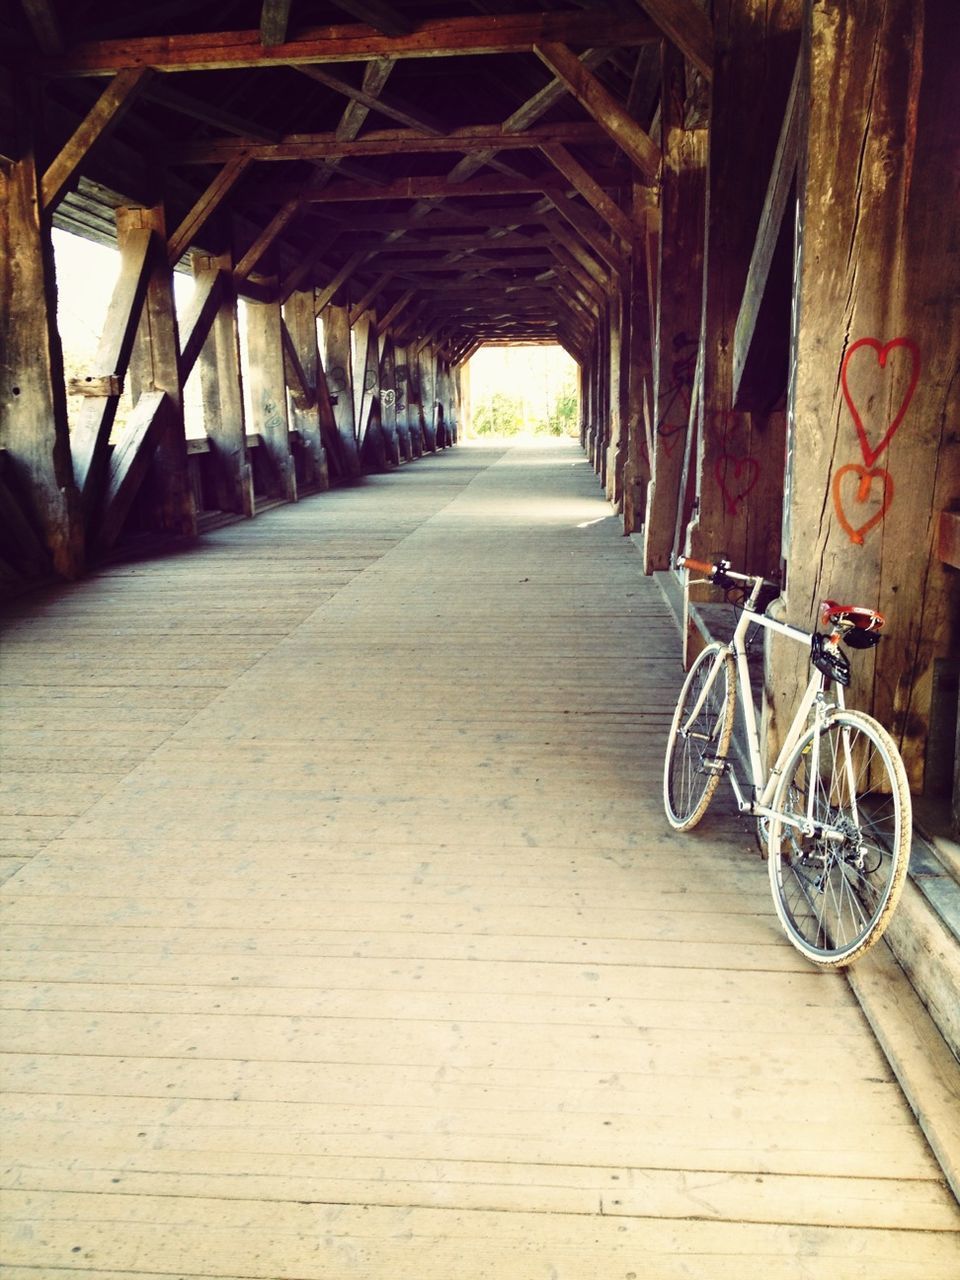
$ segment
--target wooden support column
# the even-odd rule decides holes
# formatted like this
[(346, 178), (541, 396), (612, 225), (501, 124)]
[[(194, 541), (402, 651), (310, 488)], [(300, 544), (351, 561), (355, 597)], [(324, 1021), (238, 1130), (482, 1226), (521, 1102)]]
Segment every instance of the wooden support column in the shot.
[(16, 526), (22, 525), (26, 538), (12, 548), (11, 567), (28, 575), (45, 570), (46, 565), (37, 562), (33, 532), (39, 535), (58, 573), (71, 579), (81, 573), (84, 562), (84, 535), (80, 496), (74, 481), (69, 440), (62, 351), (56, 320), (56, 289), (49, 221), (40, 214), (39, 175), (29, 133), (34, 117), (24, 85), (17, 85), (12, 99), (21, 106), (15, 123), (20, 129), (20, 159), (7, 168), (0, 164), (0, 446), (8, 458), (3, 490), (12, 496), (11, 520), (3, 522), (14, 542)]
[(435, 354), (431, 344), (420, 349), (417, 355), (418, 366), (419, 400), (420, 419), (425, 451), (433, 452), (437, 450), (436, 419), (435, 409), (436, 403), (436, 375)]
[(606, 496), (617, 509), (621, 508), (623, 500), (624, 465), (626, 454), (627, 435), (622, 377), (629, 372), (624, 343), (629, 347), (629, 316), (626, 311), (627, 300), (624, 296), (624, 291), (621, 287), (610, 296), (608, 308), (610, 337), (608, 374), (609, 378), (609, 418), (605, 488)]
[(662, 58), (661, 132), (663, 151), (658, 272), (654, 340), (653, 448), (644, 524), (644, 560), (646, 573), (668, 569), (674, 546), (678, 501), (689, 421), (701, 323), (707, 133), (703, 127), (697, 78), (688, 84), (686, 63), (672, 45), (664, 44)]
[(423, 450), (422, 436), (419, 423), (418, 406), (413, 400), (414, 386), (411, 376), (411, 366), (410, 353), (406, 346), (397, 345), (396, 350), (396, 386), (398, 427), (407, 434), (411, 458), (421, 457)]
[(397, 376), (395, 351), (392, 337), (387, 333), (383, 339), (383, 349), (379, 367), (381, 426), (390, 456), (396, 464), (410, 459), (409, 435), (401, 429), (399, 416), (397, 410)]
[[(149, 441), (154, 452), (147, 472), (149, 488), (147, 507), (152, 526), (170, 534), (196, 536), (197, 514), (188, 470), (180, 372), (179, 340), (171, 268), (163, 252), (155, 252), (152, 261), (145, 300), (127, 373), (134, 404), (146, 392), (164, 392), (167, 398)], [(167, 242), (163, 205), (148, 207), (131, 206), (119, 208), (116, 215), (118, 242), (122, 250), (127, 240), (137, 240), (144, 231), (154, 234), (161, 246)]]
[(322, 310), (321, 319), (323, 331), (323, 367), (331, 401), (347, 477), (354, 479), (361, 474), (355, 418), (351, 352), (351, 339), (348, 309), (329, 304)]
[[(735, 410), (733, 396), (733, 339), (767, 183), (773, 162), (799, 44), (801, 0), (718, 0), (714, 8), (714, 30), (719, 51), (713, 83), (707, 184), (708, 233), (704, 271), (703, 354), (702, 432), (697, 453), (697, 511), (687, 535), (688, 551), (704, 560), (723, 552), (741, 570), (773, 576), (779, 572), (785, 429), (785, 385), (780, 405), (773, 412)], [(690, 598), (713, 597), (712, 588), (692, 588)], [(789, 328), (789, 312), (780, 321)]]
[(296, 359), (305, 381), (305, 387), (291, 386), (292, 426), (300, 432), (303, 441), (306, 483), (329, 489), (329, 471), (322, 435), (321, 398), (318, 394), (318, 383), (321, 375), (315, 304), (313, 290), (293, 292), (287, 300), (283, 308), (286, 330), (293, 347), (288, 359)]
[(249, 425), (251, 432), (260, 435), (270, 466), (269, 492), (271, 496), (292, 502), (297, 500), (297, 484), (294, 459), (290, 450), (289, 427), (282, 329), (281, 303), (277, 301), (246, 302), (248, 367), (246, 373), (250, 389), (251, 419)]
[(233, 276), (231, 255), (214, 256), (193, 254), (192, 264), (198, 287), (211, 272), (220, 272), (220, 291), (217, 312), (199, 357), (204, 428), (210, 442), (213, 477), (213, 497), (218, 509), (251, 517), (255, 510), (252, 472), (246, 444), (246, 427), (242, 390), (236, 290)]
[(626, 457), (624, 471), (623, 518), (625, 534), (636, 533), (646, 529), (648, 493), (651, 471), (653, 372), (653, 355), (650, 302), (651, 276), (656, 274), (656, 265), (651, 258), (656, 238), (647, 234), (647, 222), (656, 220), (658, 212), (651, 204), (647, 189), (634, 188), (634, 215), (637, 231), (632, 258), (629, 325), (629, 370), (626, 419)]
[[(960, 574), (937, 553), (938, 511), (956, 509), (960, 492), (960, 258), (957, 253), (955, 212), (947, 193), (956, 191), (956, 158), (960, 151), (960, 80), (957, 75), (960, 21), (952, 0), (890, 0), (882, 6), (811, 6), (806, 16), (807, 86), (830, 85), (830, 94), (814, 93), (801, 117), (801, 271), (789, 408), (788, 495), (784, 540), (787, 565), (786, 617), (806, 627), (814, 621), (818, 601), (827, 596), (878, 608), (888, 619), (878, 648), (853, 655), (852, 705), (872, 711), (898, 738), (914, 788), (924, 785), (924, 757), (947, 751), (947, 744), (927, 741), (936, 662), (960, 650)], [(797, 656), (778, 644), (770, 654), (772, 694), (776, 699), (797, 687)]]

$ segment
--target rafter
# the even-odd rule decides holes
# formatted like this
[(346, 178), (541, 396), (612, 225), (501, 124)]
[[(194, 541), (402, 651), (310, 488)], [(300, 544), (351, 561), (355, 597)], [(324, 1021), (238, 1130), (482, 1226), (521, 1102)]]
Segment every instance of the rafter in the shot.
[(169, 239), (167, 249), (169, 262), (176, 263), (191, 243), (203, 225), (229, 193), (248, 167), (250, 159), (242, 155), (225, 165), (196, 201)]
[(552, 42), (537, 45), (534, 51), (559, 80), (563, 82), (578, 102), (589, 112), (616, 143), (636, 163), (646, 183), (655, 183), (659, 174), (660, 152), (652, 140), (605, 87), (583, 64), (570, 49), (560, 43)]
[(260, 34), (261, 42), (264, 47), (271, 47), (283, 44), (286, 38), (291, 5), (291, 0), (263, 0), (261, 9)]
[(106, 139), (123, 118), (153, 74), (151, 70), (142, 68), (120, 72), (103, 92), (43, 175), (42, 198), (44, 207), (48, 209), (57, 204), (67, 192), (93, 147)]
[(313, 66), (295, 66), (298, 72), (387, 117), (418, 131), (438, 135), (445, 132), (443, 124), (438, 117), (433, 116), (419, 108), (408, 106), (395, 96), (383, 94), (374, 96), (348, 82), (324, 68)]
[(28, 22), (39, 47), (45, 55), (57, 55), (62, 53), (65, 47), (60, 24), (51, 0), (20, 0), (21, 7)]
[(587, 201), (627, 245), (632, 245), (634, 230), (632, 221), (608, 195), (592, 175), (561, 145), (553, 145), (542, 148), (544, 153), (554, 166)]
[(714, 51), (713, 29), (709, 17), (691, 0), (638, 0), (643, 10), (660, 28), (667, 37), (693, 64), (708, 80), (712, 79)]
[(269, 49), (263, 49), (259, 30), (192, 34), (97, 42), (77, 45), (67, 55), (47, 59), (41, 70), (54, 76), (83, 76), (113, 74), (127, 67), (151, 66), (167, 72), (364, 61), (381, 57), (404, 58), (443, 57), (528, 52), (536, 45), (553, 41), (575, 45), (634, 46), (661, 39), (660, 29), (640, 16), (631, 21), (608, 9), (581, 13), (543, 13), (500, 15), (495, 22), (485, 15), (425, 20), (410, 35), (391, 37), (380, 35), (365, 25), (308, 28), (294, 39)]
[[(367, 132), (362, 138), (338, 133), (293, 134), (272, 143), (241, 137), (192, 142), (169, 150), (167, 158), (170, 163), (190, 165), (197, 164), (222, 163), (243, 152), (258, 161), (284, 161), (405, 154), (459, 152), (475, 157), (485, 152), (534, 148), (551, 143), (576, 146), (596, 146), (606, 141), (606, 134), (601, 126), (588, 122), (563, 122), (532, 127), (524, 132), (506, 133), (500, 128), (483, 125), (460, 127), (441, 137), (426, 136), (411, 130), (383, 130)], [(478, 168), (487, 162), (487, 156), (482, 156)], [(365, 117), (368, 109), (362, 108)]]

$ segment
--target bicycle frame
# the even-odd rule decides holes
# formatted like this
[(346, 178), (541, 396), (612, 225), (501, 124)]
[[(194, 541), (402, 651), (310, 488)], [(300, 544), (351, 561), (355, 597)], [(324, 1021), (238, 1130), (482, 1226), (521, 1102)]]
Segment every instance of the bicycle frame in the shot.
[[(745, 639), (748, 629), (754, 624), (810, 647), (812, 637), (810, 633), (768, 617), (754, 607), (762, 582), (743, 575), (745, 581), (754, 581), (754, 587), (744, 605), (731, 641), (719, 650), (700, 695), (682, 731), (686, 732), (695, 721), (727, 655), (734, 656), (737, 673), (737, 692), (744, 719), (753, 795), (747, 797), (730, 760), (718, 761), (718, 768), (728, 777), (740, 811), (759, 818), (775, 816), (770, 806), (786, 760), (803, 733), (812, 710), (815, 732), (819, 734), (831, 708), (844, 708), (843, 689), (837, 684), (835, 702), (828, 702), (826, 696), (828, 678), (818, 670), (813, 670), (777, 757), (766, 778), (762, 759), (759, 727), (751, 690)], [(813, 792), (811, 788), (806, 823), (781, 813), (780, 822), (799, 827), (807, 834), (813, 833)]]

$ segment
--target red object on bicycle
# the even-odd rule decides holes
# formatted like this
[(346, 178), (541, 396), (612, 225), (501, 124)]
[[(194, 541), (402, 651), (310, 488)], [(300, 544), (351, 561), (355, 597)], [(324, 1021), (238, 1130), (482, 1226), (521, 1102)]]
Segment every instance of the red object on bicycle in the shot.
[(831, 600), (824, 600), (821, 604), (821, 619), (823, 623), (841, 626), (852, 626), (865, 631), (878, 631), (885, 623), (884, 615), (865, 606), (843, 605)]

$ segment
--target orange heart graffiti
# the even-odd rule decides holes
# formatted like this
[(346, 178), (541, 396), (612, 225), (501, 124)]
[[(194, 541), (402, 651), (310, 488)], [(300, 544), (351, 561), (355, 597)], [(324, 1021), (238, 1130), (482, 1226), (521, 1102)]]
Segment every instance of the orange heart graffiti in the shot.
[[(893, 500), (894, 492), (894, 480), (884, 468), (869, 469), (861, 464), (846, 464), (838, 469), (833, 477), (832, 490), (834, 505), (838, 521), (853, 544), (862, 546), (866, 534), (881, 521)], [(867, 521), (855, 528), (844, 511), (841, 491), (841, 487), (844, 476), (851, 473), (856, 474), (859, 478), (855, 502), (862, 505), (868, 501), (871, 491), (874, 479), (880, 479), (883, 485), (883, 495), (881, 505)]]
[[(917, 344), (908, 337), (897, 337), (883, 345), (878, 339), (866, 337), (858, 340), (849, 347), (842, 362), (841, 375), (842, 392), (853, 418), (866, 467), (871, 467), (887, 447), (893, 436), (903, 422), (916, 388), (920, 373), (920, 353)], [(885, 369), (890, 352), (902, 347), (910, 354), (911, 362), (910, 380), (899, 407), (876, 448), (871, 447), (861, 415), (852, 397), (847, 380), (848, 369), (852, 358), (856, 352), (865, 347), (875, 350), (879, 369)]]

